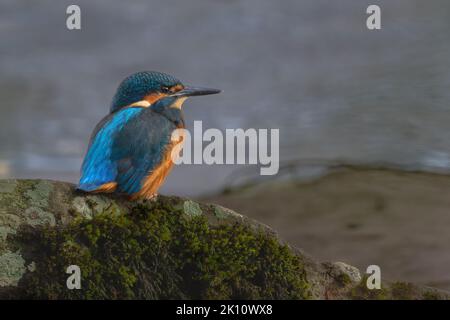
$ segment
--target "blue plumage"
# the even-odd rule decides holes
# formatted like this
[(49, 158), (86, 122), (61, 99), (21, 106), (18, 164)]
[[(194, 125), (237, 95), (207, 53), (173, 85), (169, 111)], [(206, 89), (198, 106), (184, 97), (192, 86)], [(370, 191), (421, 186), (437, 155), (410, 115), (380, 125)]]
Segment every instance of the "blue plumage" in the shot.
[(113, 159), (113, 144), (117, 135), (121, 131), (128, 121), (135, 117), (145, 109), (140, 108), (131, 108), (122, 110), (117, 113), (109, 115), (103, 120), (93, 133), (88, 151), (82, 165), (82, 175), (79, 184), (79, 189), (86, 191), (92, 191), (98, 188), (102, 185), (109, 182), (114, 181), (117, 175), (117, 165)]
[[(163, 113), (155, 112), (152, 107), (144, 110), (140, 116), (131, 120), (118, 136), (113, 145), (112, 160), (118, 162), (118, 172), (116, 180), (118, 184), (118, 191), (129, 194), (139, 192), (143, 179), (162, 162), (164, 156), (171, 139), (172, 132), (177, 128), (174, 122), (165, 117)], [(155, 104), (160, 105), (169, 105), (168, 103), (170, 98), (166, 98)], [(181, 119), (181, 113), (178, 109), (179, 116), (176, 118)]]
[(180, 81), (172, 76), (160, 72), (152, 71), (145, 71), (143, 72), (139, 72), (131, 75), (122, 81), (117, 90), (110, 108), (110, 112), (115, 112), (122, 107), (143, 99), (149, 92), (164, 88), (169, 88), (177, 85), (181, 85)]
[(184, 126), (183, 118), (181, 110), (169, 107), (175, 102), (177, 98), (167, 97), (157, 102), (152, 108), (139, 108), (135, 107), (123, 109), (106, 117), (94, 132), (91, 143), (82, 166), (82, 175), (78, 188), (84, 191), (91, 192), (96, 190), (105, 184), (113, 182), (117, 183), (116, 191), (131, 195), (140, 191), (144, 179), (162, 162), (171, 141), (171, 135), (174, 130)]
[(178, 80), (171, 76), (157, 72), (139, 72), (129, 77), (122, 82), (115, 95), (110, 112), (95, 128), (81, 169), (81, 176), (78, 189), (88, 192), (115, 192), (127, 194), (134, 198), (152, 198), (172, 168), (173, 163), (170, 157), (170, 153), (175, 144), (171, 139), (172, 132), (178, 128), (184, 128), (184, 123), (181, 105), (188, 96), (218, 93), (220, 90), (200, 88), (187, 88)]

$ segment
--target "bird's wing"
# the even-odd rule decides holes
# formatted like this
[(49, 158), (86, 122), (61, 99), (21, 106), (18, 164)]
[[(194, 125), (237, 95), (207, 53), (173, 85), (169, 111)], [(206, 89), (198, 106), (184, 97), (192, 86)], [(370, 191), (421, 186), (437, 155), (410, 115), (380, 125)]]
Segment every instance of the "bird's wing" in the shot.
[(115, 139), (112, 150), (112, 159), (117, 165), (117, 175), (116, 179), (118, 191), (126, 193), (131, 195), (141, 190), (143, 180), (162, 162), (166, 152), (168, 152), (167, 147), (170, 143), (172, 130), (176, 129), (174, 124), (166, 118), (158, 113), (147, 109), (143, 114), (127, 123)]
[(81, 168), (81, 176), (78, 188), (85, 191), (92, 191), (96, 190), (105, 184), (116, 181), (117, 172), (117, 164), (113, 161), (112, 150), (115, 139), (128, 123), (144, 110), (140, 108), (127, 108), (106, 117), (96, 126), (92, 135), (88, 149)]

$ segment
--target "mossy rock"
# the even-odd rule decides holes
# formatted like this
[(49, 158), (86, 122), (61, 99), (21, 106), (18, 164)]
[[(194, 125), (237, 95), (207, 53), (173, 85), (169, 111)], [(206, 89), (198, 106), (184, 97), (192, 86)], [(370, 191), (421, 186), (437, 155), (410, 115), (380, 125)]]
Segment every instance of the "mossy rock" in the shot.
[[(281, 242), (270, 228), (226, 208), (177, 197), (159, 196), (156, 201), (130, 202), (118, 196), (88, 195), (76, 192), (72, 184), (42, 180), (0, 180), (0, 298), (29, 299), (288, 299), (355, 298), (359, 292), (361, 298), (367, 298), (355, 282), (357, 269), (338, 264), (319, 264), (299, 250)], [(66, 282), (69, 276), (66, 272), (70, 265), (79, 266), (81, 273), (81, 289), (68, 289)], [(437, 298), (435, 291), (429, 291), (423, 298)], [(400, 295), (405, 292), (397, 288)]]
[(395, 282), (382, 284), (381, 289), (375, 289), (369, 290), (366, 285), (367, 277), (364, 277), (360, 283), (349, 291), (349, 299), (362, 300), (448, 300), (450, 297), (447, 292), (433, 288), (422, 286), (418, 286), (411, 283), (403, 282)]

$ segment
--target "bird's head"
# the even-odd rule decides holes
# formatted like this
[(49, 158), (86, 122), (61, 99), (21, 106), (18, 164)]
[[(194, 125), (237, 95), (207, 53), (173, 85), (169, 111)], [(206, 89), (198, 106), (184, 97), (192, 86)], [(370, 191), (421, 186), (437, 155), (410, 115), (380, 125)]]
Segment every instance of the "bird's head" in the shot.
[(180, 107), (187, 97), (198, 95), (205, 95), (219, 93), (221, 90), (196, 87), (189, 87), (184, 85), (177, 79), (172, 76), (160, 72), (150, 71), (144, 71), (132, 74), (122, 81), (117, 90), (113, 99), (110, 111), (112, 113), (117, 111), (125, 107), (148, 107), (160, 100), (167, 97), (172, 97), (175, 104)]

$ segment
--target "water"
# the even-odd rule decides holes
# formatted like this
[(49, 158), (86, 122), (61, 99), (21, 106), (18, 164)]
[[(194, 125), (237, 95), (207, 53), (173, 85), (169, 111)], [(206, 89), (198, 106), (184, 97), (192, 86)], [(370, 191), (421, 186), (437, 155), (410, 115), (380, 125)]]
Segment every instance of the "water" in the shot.
[[(106, 113), (117, 85), (126, 75), (139, 70), (156, 70), (173, 74), (186, 83), (215, 87), (225, 90), (221, 95), (192, 99), (185, 104), (187, 123), (191, 129), (194, 120), (203, 120), (203, 128), (280, 128), (281, 162), (298, 159), (368, 163), (388, 162), (407, 167), (413, 164), (423, 169), (450, 169), (450, 63), (449, 18), (450, 2), (413, 0), (377, 1), (382, 9), (382, 31), (368, 31), (365, 26), (365, 10), (372, 1), (310, 1), (286, 0), (282, 2), (256, 0), (188, 1), (134, 1), (130, 3), (105, 1), (78, 1), (82, 11), (82, 31), (68, 31), (65, 27), (65, 9), (72, 1), (23, 1), (2, 0), (0, 7), (0, 177), (36, 177), (75, 181), (91, 130)], [(193, 165), (176, 167), (161, 192), (195, 195), (219, 190), (225, 182), (240, 166), (217, 166)]]

